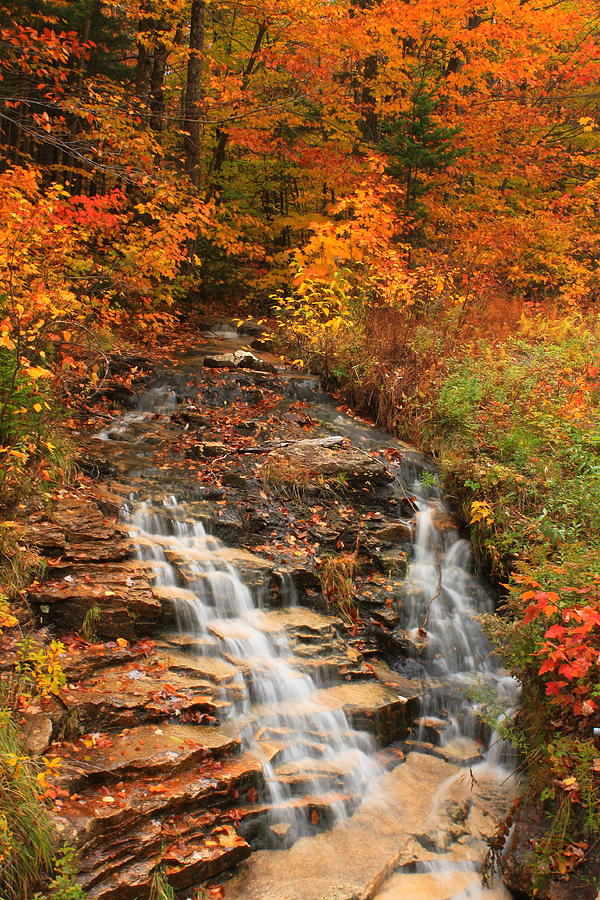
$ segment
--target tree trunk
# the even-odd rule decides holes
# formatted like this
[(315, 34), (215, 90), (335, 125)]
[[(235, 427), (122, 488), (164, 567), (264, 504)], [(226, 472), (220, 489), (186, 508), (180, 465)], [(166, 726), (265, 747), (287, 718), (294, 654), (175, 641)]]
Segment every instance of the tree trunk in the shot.
[(205, 0), (192, 0), (190, 24), (189, 54), (184, 101), (184, 117), (183, 128), (186, 133), (184, 140), (184, 146), (186, 161), (186, 169), (193, 183), (199, 186), (200, 180), (200, 103), (202, 96), (202, 72), (205, 26)]
[[(210, 167), (210, 172), (214, 175), (218, 175), (222, 167), (225, 160), (226, 151), (229, 138), (229, 134), (226, 130), (217, 128), (216, 133), (216, 144), (214, 149)], [(242, 84), (242, 90), (246, 89), (251, 76), (259, 54), (263, 40), (267, 32), (268, 27), (266, 23), (262, 23), (258, 29), (254, 45), (249, 60), (243, 73)], [(213, 196), (217, 186), (214, 180), (209, 186), (207, 192), (207, 200)]]
[(162, 131), (164, 123), (165, 101), (164, 86), (168, 57), (168, 49), (162, 36), (167, 28), (166, 22), (161, 20), (157, 28), (150, 79), (150, 105), (151, 113), (150, 124), (153, 129), (158, 132)]
[(139, 99), (147, 106), (149, 98), (149, 89), (150, 75), (152, 64), (152, 58), (147, 46), (148, 34), (152, 27), (152, 20), (150, 16), (144, 14), (147, 9), (147, 3), (143, 3), (140, 10), (142, 10), (138, 24), (138, 51), (136, 71), (136, 92)]

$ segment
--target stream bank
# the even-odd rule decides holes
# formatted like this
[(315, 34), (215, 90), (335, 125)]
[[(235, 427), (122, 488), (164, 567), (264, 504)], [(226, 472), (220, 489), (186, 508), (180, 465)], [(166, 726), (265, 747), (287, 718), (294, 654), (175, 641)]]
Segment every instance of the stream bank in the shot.
[(420, 475), (430, 466), (414, 449), (339, 411), (314, 379), (278, 370), (278, 359), (248, 354), (249, 337), (214, 328), (172, 364), (139, 380), (137, 396), (120, 398), (132, 405), (83, 440), (88, 478), (31, 522), (32, 538), (48, 558), (48, 576), (30, 595), (46, 627), (64, 640), (67, 683), (56, 698), (39, 699), (23, 716), (31, 747), (62, 758), (55, 812), (59, 833), (80, 849), (80, 880), (90, 898), (146, 898), (157, 861), (182, 897), (207, 882), (214, 896), (282, 900), (507, 897), (503, 888), (481, 889), (477, 873), (489, 839), (512, 805), (514, 787), (509, 760), (475, 717), (468, 691), (483, 676), (511, 703), (515, 688), (498, 667), (473, 616), (492, 607), (489, 592), (470, 572), (468, 548), (434, 487)]

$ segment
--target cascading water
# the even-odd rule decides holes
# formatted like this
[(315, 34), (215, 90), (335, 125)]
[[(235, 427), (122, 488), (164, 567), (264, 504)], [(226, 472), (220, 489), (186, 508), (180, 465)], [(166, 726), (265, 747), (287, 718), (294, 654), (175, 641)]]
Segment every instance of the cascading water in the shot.
[[(423, 722), (439, 725), (441, 743), (459, 742), (464, 738), (472, 739), (481, 733), (481, 724), (471, 695), (479, 689), (490, 692), (498, 698), (504, 708), (515, 707), (519, 690), (515, 681), (501, 669), (478, 620), (479, 615), (492, 612), (492, 598), (480, 580), (472, 574), (472, 563), (469, 543), (460, 537), (449, 521), (448, 513), (439, 499), (427, 500), (422, 498), (417, 501), (418, 507), (414, 554), (401, 595), (407, 627), (415, 643), (426, 642), (426, 650), (423, 662), (432, 688), (423, 700)], [(487, 756), (489, 763), (509, 762), (507, 745), (493, 734)], [(419, 737), (422, 739), (425, 726), (421, 724)]]
[[(225, 692), (224, 698), (232, 703), (230, 716), (244, 719), (240, 732), (248, 750), (260, 755), (270, 802), (272, 823), (285, 828), (288, 840), (307, 832), (307, 818), (297, 800), (322, 795), (322, 779), (334, 773), (341, 797), (329, 805), (331, 819), (343, 818), (381, 770), (372, 757), (374, 745), (368, 734), (353, 730), (342, 710), (328, 711), (313, 698), (318, 687), (309, 676), (292, 667), (287, 660), (292, 655), (286, 638), (268, 633), (268, 622), (234, 567), (226, 558), (227, 552), (219, 540), (207, 534), (201, 522), (186, 519), (186, 509), (172, 497), (165, 500), (161, 511), (146, 503), (132, 503), (123, 515), (137, 544), (139, 559), (153, 564), (156, 585), (170, 589), (181, 631), (192, 635), (197, 653), (218, 657), (236, 665), (245, 675), (239, 676), (234, 699)], [(265, 737), (279, 741), (275, 765), (264, 749)]]
[[(164, 495), (164, 480), (143, 462), (147, 422), (168, 421), (177, 401), (172, 387), (164, 383), (140, 396), (139, 408), (97, 435), (101, 439), (131, 445), (125, 449), (127, 470), (152, 476), (124, 507), (123, 516), (136, 543), (138, 557), (148, 569), (157, 590), (174, 605), (179, 633), (177, 645), (235, 673), (221, 682), (221, 698), (227, 711), (223, 727), (242, 738), (245, 750), (260, 760), (266, 788), (270, 828), (261, 830), (257, 843), (263, 846), (288, 846), (301, 836), (316, 832), (307, 813), (311, 801), (320, 801), (329, 817), (319, 825), (342, 823), (384, 772), (374, 756), (375, 743), (368, 734), (354, 730), (342, 710), (325, 708), (318, 700), (319, 686), (299, 665), (283, 629), (277, 629), (260, 605), (260, 590), (244, 583), (228, 549), (206, 531), (184, 487), (178, 497)], [(471, 570), (469, 546), (451, 526), (441, 498), (416, 482), (410, 491), (417, 499), (416, 532), (406, 581), (397, 597), (404, 615), (404, 628), (412, 640), (416, 657), (405, 666), (409, 678), (418, 670), (423, 696), (419, 741), (427, 741), (436, 729), (439, 743), (451, 749), (482, 735), (474, 703), (469, 694), (479, 678), (501, 693), (506, 707), (516, 703), (516, 685), (500, 670), (476, 617), (493, 609), (492, 597)], [(455, 860), (449, 863), (442, 857), (412, 869), (443, 883), (453, 884)], [(492, 738), (483, 763), (493, 778), (509, 774), (502, 744)], [(431, 834), (463, 770), (458, 770), (431, 800)], [(456, 897), (488, 897), (488, 892), (471, 882)], [(281, 580), (288, 608), (296, 602), (292, 581)], [(371, 429), (374, 439), (381, 443), (386, 438)], [(460, 866), (471, 872), (470, 861), (460, 860)]]

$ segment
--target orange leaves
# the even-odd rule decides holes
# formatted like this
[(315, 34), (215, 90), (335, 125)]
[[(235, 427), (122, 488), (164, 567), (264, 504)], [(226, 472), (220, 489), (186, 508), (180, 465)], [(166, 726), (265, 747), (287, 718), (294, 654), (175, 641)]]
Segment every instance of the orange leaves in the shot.
[(548, 617), (553, 616), (558, 610), (557, 603), (560, 599), (559, 595), (553, 592), (546, 592), (539, 590), (537, 591), (528, 591), (521, 595), (521, 600), (526, 600), (535, 599), (536, 602), (527, 607), (524, 614), (523, 621), (526, 624), (538, 617), (542, 613)]
[(545, 627), (541, 644), (536, 654), (540, 659), (538, 674), (542, 676), (551, 675), (545, 686), (546, 694), (552, 703), (578, 718), (588, 718), (597, 712), (598, 704), (590, 695), (592, 687), (597, 681), (600, 670), (600, 579), (594, 578), (589, 584), (574, 588), (564, 588), (562, 594), (536, 589), (523, 592), (520, 597), (524, 602), (535, 600), (525, 608), (522, 621), (526, 625), (542, 618), (555, 620)]

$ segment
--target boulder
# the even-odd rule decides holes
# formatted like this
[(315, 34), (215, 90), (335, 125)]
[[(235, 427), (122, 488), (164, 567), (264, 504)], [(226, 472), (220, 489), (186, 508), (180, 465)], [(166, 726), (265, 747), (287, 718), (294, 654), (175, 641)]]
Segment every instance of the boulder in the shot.
[(380, 541), (387, 544), (410, 543), (413, 538), (413, 528), (410, 522), (400, 521), (389, 523), (374, 533), (374, 537)]
[(274, 365), (259, 358), (249, 351), (239, 350), (231, 353), (227, 353), (215, 356), (208, 356), (204, 358), (204, 366), (210, 368), (241, 369), (247, 369), (259, 372), (263, 372), (276, 374), (277, 370)]
[(393, 478), (388, 469), (380, 459), (351, 447), (333, 444), (330, 438), (328, 444), (323, 440), (301, 440), (284, 447), (272, 450), (267, 456), (266, 473), (273, 467), (277, 469), (278, 479), (291, 485), (298, 481), (302, 487), (320, 489), (324, 487), (336, 488), (340, 490), (349, 489), (356, 491), (364, 490), (369, 491), (372, 487), (389, 484)]
[(36, 756), (41, 756), (46, 752), (52, 739), (53, 729), (53, 724), (51, 718), (42, 711), (26, 710), (23, 715), (20, 724), (20, 731), (23, 747), (30, 754)]

